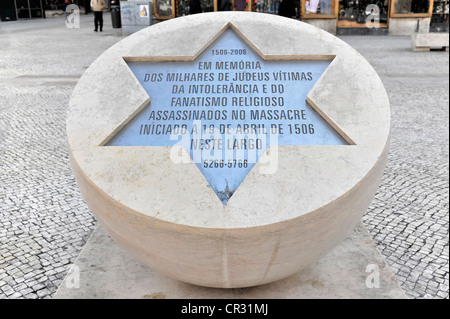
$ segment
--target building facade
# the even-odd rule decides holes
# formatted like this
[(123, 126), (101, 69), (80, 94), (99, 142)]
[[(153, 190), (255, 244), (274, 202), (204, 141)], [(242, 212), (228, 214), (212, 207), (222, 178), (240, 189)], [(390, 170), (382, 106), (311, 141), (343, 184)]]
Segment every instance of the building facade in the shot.
[[(248, 11), (282, 15), (303, 21), (321, 28), (331, 33), (340, 35), (351, 34), (375, 34), (410, 35), (416, 32), (422, 33), (435, 32), (449, 32), (449, 6), (450, 0), (153, 0), (153, 12), (157, 20), (169, 19), (190, 14), (215, 11)], [(64, 0), (1, 0), (0, 5), (0, 16), (2, 21), (35, 18), (45, 18), (47, 12), (64, 10)], [(72, 0), (72, 2), (89, 11), (89, 0)]]
[[(449, 32), (449, 0), (297, 0), (174, 0), (154, 0), (153, 6), (156, 19), (168, 19), (198, 12), (198, 6), (202, 12), (235, 10), (233, 11), (249, 11), (276, 14), (281, 14), (280, 8), (283, 8), (283, 16), (286, 11), (285, 7), (290, 7), (289, 17), (296, 18), (326, 30), (334, 34), (376, 34), (409, 35), (415, 32), (425, 33), (430, 32)], [(281, 2), (289, 2), (289, 6)]]

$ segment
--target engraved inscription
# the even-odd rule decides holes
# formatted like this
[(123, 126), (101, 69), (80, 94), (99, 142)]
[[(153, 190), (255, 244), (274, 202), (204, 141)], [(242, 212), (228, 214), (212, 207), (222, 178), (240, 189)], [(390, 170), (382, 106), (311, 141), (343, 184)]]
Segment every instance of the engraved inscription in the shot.
[(225, 206), (233, 194), (270, 145), (347, 145), (346, 141), (315, 111), (306, 102), (306, 96), (329, 65), (330, 61), (295, 60), (277, 61), (265, 61), (246, 44), (233, 30), (229, 29), (193, 62), (127, 62), (130, 68), (149, 95), (152, 103), (146, 107), (108, 142), (106, 146), (183, 146)]

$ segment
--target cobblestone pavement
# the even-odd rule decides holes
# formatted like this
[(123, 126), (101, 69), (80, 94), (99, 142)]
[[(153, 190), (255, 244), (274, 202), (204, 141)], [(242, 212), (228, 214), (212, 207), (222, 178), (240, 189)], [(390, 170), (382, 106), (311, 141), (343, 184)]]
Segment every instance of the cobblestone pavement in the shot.
[[(375, 39), (356, 37), (341, 37), (348, 43), (356, 48), (375, 68), (380, 75), (389, 95), (392, 111), (392, 136), (388, 162), (381, 185), (372, 204), (362, 220), (408, 296), (412, 298), (448, 298), (449, 294), (449, 120), (449, 54), (445, 52), (431, 52), (423, 53), (411, 52), (409, 38), (384, 37)], [(383, 49), (375, 50), (380, 43)]]
[[(81, 29), (66, 29), (62, 19), (35, 20), (0, 23), (0, 298), (51, 298), (97, 223), (83, 200), (74, 180), (69, 161), (65, 137), (66, 107), (75, 84), (86, 68), (107, 48), (123, 38), (118, 30), (111, 29), (109, 16), (105, 16), (105, 33), (92, 33), (92, 16), (82, 16)], [(448, 132), (449, 110), (449, 54), (444, 52), (412, 53), (408, 37), (369, 37), (347, 36), (342, 38), (363, 54), (379, 73), (390, 96), (393, 116), (391, 149), (384, 177), (374, 200), (364, 217), (363, 221), (407, 294), (412, 298), (449, 298), (449, 238), (449, 139)]]
[(83, 200), (74, 180), (69, 161), (65, 132), (65, 121), (67, 104), (77, 80), (98, 55), (119, 40), (120, 31), (113, 30), (107, 23), (104, 33), (94, 33), (90, 22), (93, 16), (82, 18), (82, 28), (78, 30), (65, 28), (64, 20), (56, 19), (24, 21), (0, 24), (0, 131), (0, 298), (51, 298), (93, 230), (96, 222)]

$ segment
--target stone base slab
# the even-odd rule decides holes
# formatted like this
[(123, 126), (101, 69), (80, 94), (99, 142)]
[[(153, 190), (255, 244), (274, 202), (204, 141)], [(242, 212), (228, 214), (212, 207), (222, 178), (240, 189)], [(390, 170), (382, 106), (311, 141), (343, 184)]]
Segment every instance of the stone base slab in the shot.
[(429, 33), (425, 34), (415, 33), (412, 37), (412, 46), (414, 51), (422, 52), (423, 51), (429, 51), (433, 48), (444, 48), (447, 52), (449, 49), (449, 33)]
[[(268, 284), (248, 288), (230, 289), (207, 288), (181, 282), (162, 275), (148, 268), (137, 261), (115, 243), (104, 231), (100, 226), (95, 230), (76, 261), (74, 269), (79, 269), (79, 281), (75, 281), (71, 271), (65, 279), (54, 296), (55, 299), (86, 299), (95, 298), (102, 299), (125, 298), (140, 299), (144, 298), (193, 299), (232, 299), (236, 298), (243, 299), (251, 298), (260, 299), (328, 299), (332, 298), (351, 299), (403, 299), (407, 298), (384, 259), (376, 247), (363, 225), (359, 224), (348, 237), (337, 247), (317, 262), (304, 270), (285, 279)], [(367, 284), (371, 285), (376, 284), (375, 275), (377, 266), (379, 270), (379, 288), (368, 288)], [(80, 287), (75, 287), (78, 282)]]

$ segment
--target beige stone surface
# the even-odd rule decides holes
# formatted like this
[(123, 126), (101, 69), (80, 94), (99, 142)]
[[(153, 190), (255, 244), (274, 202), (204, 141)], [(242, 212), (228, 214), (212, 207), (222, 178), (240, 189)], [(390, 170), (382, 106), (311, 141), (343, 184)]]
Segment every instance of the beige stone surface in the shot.
[[(242, 287), (262, 284), (286, 277), (317, 260), (347, 236), (366, 210), (377, 188), (383, 172), (388, 149), (390, 126), (390, 111), (388, 98), (378, 75), (359, 53), (332, 35), (308, 24), (275, 16), (249, 13), (211, 13), (175, 19), (161, 23), (134, 34), (114, 46), (97, 59), (85, 73), (74, 90), (67, 117), (67, 136), (76, 179), (90, 208), (111, 236), (131, 253), (154, 269), (180, 280), (212, 287)], [(194, 163), (176, 164), (170, 161), (170, 147), (106, 147), (102, 145), (145, 105), (149, 98), (124, 62), (124, 57), (139, 57), (147, 59), (193, 59), (227, 27), (232, 27), (265, 58), (316, 59), (335, 57), (331, 65), (308, 96), (309, 103), (353, 145), (345, 146), (278, 146), (278, 170), (273, 174), (262, 174), (265, 165), (260, 160), (224, 207)]]
[(411, 36), (414, 32), (425, 33), (429, 33), (430, 29), (431, 18), (389, 18), (389, 34), (395, 36)]
[(337, 28), (337, 23), (336, 19), (305, 19), (304, 22), (310, 24), (328, 32), (332, 34), (336, 34)]
[(54, 299), (110, 299), (114, 298), (127, 299), (157, 299), (161, 298), (174, 299), (223, 299), (337, 299), (403, 299), (407, 298), (364, 226), (360, 223), (335, 249), (317, 261), (285, 279), (261, 286), (239, 289), (216, 289), (187, 284), (170, 278), (150, 269), (132, 257), (112, 240), (100, 226), (96, 229), (74, 264), (73, 269), (78, 271), (76, 278), (71, 270), (54, 295)]

